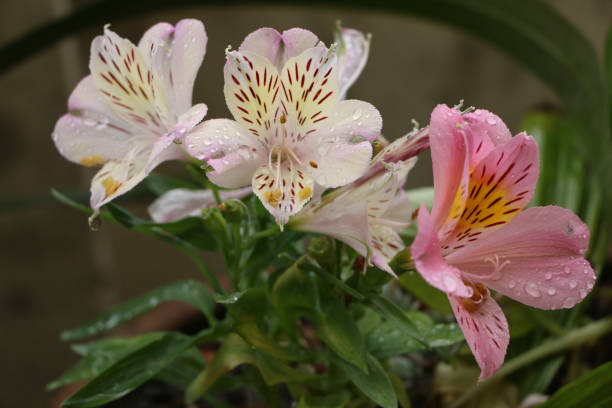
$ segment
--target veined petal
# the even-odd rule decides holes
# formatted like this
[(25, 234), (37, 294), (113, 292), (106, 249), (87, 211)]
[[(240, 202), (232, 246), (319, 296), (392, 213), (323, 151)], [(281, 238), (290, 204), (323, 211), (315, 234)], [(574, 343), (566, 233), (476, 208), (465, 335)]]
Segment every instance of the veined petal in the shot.
[(238, 123), (227, 119), (213, 119), (205, 121), (190, 132), (185, 138), (185, 143), (188, 153), (200, 160), (204, 160), (215, 170), (206, 173), (210, 180), (221, 187), (230, 188), (243, 187), (250, 184), (253, 173), (267, 158), (267, 149), (259, 142), (258, 138)]
[(412, 215), (415, 209), (411, 200), (405, 190), (400, 187), (404, 184), (401, 183), (396, 195), (385, 212), (383, 217), (386, 219), (397, 225), (399, 227), (392, 227), (396, 230), (401, 230), (412, 223)]
[(273, 64), (265, 58), (257, 54), (232, 51), (228, 55), (224, 70), (224, 76), (225, 80), (224, 91), (227, 106), (237, 122), (245, 126), (251, 134), (258, 137), (264, 143), (269, 144), (273, 142), (275, 123), (279, 122), (282, 115), (280, 104), (281, 95), (279, 75)]
[(136, 147), (129, 151), (122, 161), (109, 161), (97, 172), (92, 181), (90, 204), (92, 209), (97, 210), (103, 205), (107, 203), (130, 190), (146, 177), (145, 167), (151, 151), (151, 145), (144, 144)]
[(574, 214), (569, 210), (554, 206), (530, 208), (516, 216), (509, 224), (490, 234), (484, 239), (448, 256), (447, 260), (495, 290), (528, 305), (544, 309), (568, 308), (581, 301), (593, 288), (595, 276), (589, 262), (582, 258), (588, 247), (589, 237), (588, 227)]
[(117, 115), (134, 127), (148, 134), (158, 136), (164, 133), (172, 122), (167, 100), (158, 77), (147, 60), (141, 55), (140, 50), (128, 40), (120, 37), (108, 29), (105, 29), (105, 34), (94, 39), (91, 46), (90, 70), (96, 87), (102, 94)]
[(438, 105), (431, 114), (429, 136), (433, 168), (435, 196), (434, 205), (432, 209), (432, 218), (440, 240), (443, 241), (453, 230), (465, 207), (468, 192), (469, 172), (469, 159), (465, 134), (459, 128), (463, 121), (459, 112), (444, 105)]
[(253, 191), (259, 198), (265, 207), (275, 218), (277, 223), (282, 226), (288, 222), (289, 217), (299, 212), (312, 196), (314, 185), (313, 179), (292, 164), (290, 159), (280, 163), (280, 168), (276, 167), (271, 171), (268, 165), (261, 166), (253, 175), (252, 181)]
[(348, 28), (340, 28), (340, 36), (336, 35), (335, 41), (340, 44), (338, 67), (339, 99), (344, 99), (347, 91), (356, 80), (364, 68), (368, 58), (371, 36), (357, 30)]
[(374, 265), (383, 270), (395, 276), (395, 274), (390, 267), (389, 263), (396, 254), (405, 247), (404, 243), (398, 234), (390, 227), (383, 225), (376, 224), (375, 222), (370, 222), (370, 228), (372, 252), (371, 260)]
[[(493, 113), (483, 109), (478, 109), (473, 112), (466, 113), (463, 117), (470, 128), (470, 131), (476, 133), (478, 138), (473, 140), (474, 141), (484, 139), (489, 139), (494, 146), (506, 143), (513, 137), (506, 125), (498, 116)], [(479, 147), (477, 143), (473, 143), (475, 148)]]
[[(165, 193), (159, 197), (149, 206), (148, 211), (151, 217), (154, 221), (159, 223), (174, 222), (186, 217), (200, 215), (202, 209), (209, 208), (217, 205), (212, 190), (173, 189)], [(221, 201), (225, 201), (231, 199), (239, 199), (251, 194), (252, 190), (250, 186), (236, 190), (225, 190), (219, 192)]]
[(496, 229), (508, 223), (530, 200), (536, 185), (539, 172), (539, 164), (537, 146), (533, 138), (522, 133), (503, 144), (499, 145), (489, 152), (473, 170), (470, 175), (469, 192), (464, 208), (453, 232), (443, 243), (445, 252), (449, 253), (469, 245), (486, 236)]
[(142, 141), (143, 139), (132, 134), (130, 130), (117, 125), (101, 116), (84, 111), (75, 111), (74, 114), (70, 113), (66, 114), (59, 119), (55, 126), (52, 137), (60, 153), (70, 161), (89, 167), (100, 166), (110, 160), (120, 160), (126, 152)]
[(462, 297), (471, 297), (473, 293), (472, 289), (464, 284), (461, 278), (461, 271), (447, 263), (442, 257), (437, 233), (434, 227), (433, 221), (424, 204), (422, 204), (418, 215), (418, 232), (411, 247), (411, 252), (417, 270), (429, 284), (445, 292), (450, 295), (454, 295)]
[(338, 99), (338, 90), (336, 66), (337, 57), (335, 53), (322, 46), (318, 46), (307, 50), (297, 56), (288, 59), (280, 73), (280, 85), (281, 109), (286, 117), (286, 129), (291, 133), (287, 135), (289, 141), (295, 144), (300, 142), (321, 127), (329, 127), (330, 118)]
[(449, 295), (449, 300), (456, 318), (464, 334), (466, 340), (481, 370), (480, 380), (483, 380), (490, 377), (503, 364), (510, 336), (507, 321), (500, 307), (490, 296), (472, 312), (468, 311), (462, 304), (460, 298), (455, 296)]
[(302, 156), (309, 165), (308, 173), (315, 179), (318, 184), (327, 187), (337, 187), (345, 185), (352, 182), (362, 175), (369, 163), (372, 153), (372, 148), (370, 142), (364, 142), (353, 144), (322, 140), (316, 149)]

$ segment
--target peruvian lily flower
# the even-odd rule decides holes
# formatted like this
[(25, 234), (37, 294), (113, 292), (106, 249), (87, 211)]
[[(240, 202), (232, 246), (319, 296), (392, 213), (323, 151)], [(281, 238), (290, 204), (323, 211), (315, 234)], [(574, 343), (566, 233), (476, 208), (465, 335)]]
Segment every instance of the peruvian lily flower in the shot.
[(212, 170), (207, 173), (209, 179), (221, 187), (236, 188), (251, 184), (256, 195), (281, 226), (285, 224), (291, 215), (296, 214), (311, 198), (316, 183), (324, 187), (337, 187), (350, 183), (359, 177), (368, 166), (372, 152), (370, 141), (377, 137), (382, 127), (382, 120), (377, 110), (370, 104), (355, 100), (338, 101), (340, 94), (336, 51), (326, 48), (311, 31), (296, 28), (280, 33), (273, 29), (263, 28), (247, 36), (238, 51), (228, 51), (224, 72), (225, 80), (224, 92), (227, 104), (235, 120), (217, 119), (205, 121), (186, 137), (187, 150), (196, 158), (207, 161)]
[[(306, 209), (290, 219), (289, 228), (328, 235), (347, 244), (377, 267), (395, 276), (389, 264), (394, 255), (405, 247), (398, 232), (410, 225), (413, 208), (411, 202), (403, 188), (407, 175), (417, 161), (415, 144), (420, 146), (424, 130), (402, 137), (384, 148), (374, 159), (364, 175), (354, 182), (331, 192), (319, 199), (315, 199)], [(408, 151), (414, 152), (413, 156), (403, 155)]]
[(192, 90), (196, 74), (204, 57), (207, 39), (203, 24), (196, 20), (181, 20), (175, 27), (166, 23), (158, 23), (146, 32), (137, 46), (105, 27), (104, 35), (94, 38), (91, 47), (90, 68), (91, 74), (83, 79), (71, 94), (68, 103), (69, 112), (57, 121), (52, 137), (60, 153), (69, 160), (89, 167), (102, 166), (92, 181), (90, 203), (96, 214), (101, 206), (134, 187), (154, 168), (163, 161), (189, 158), (180, 144), (187, 133), (204, 118), (207, 108), (203, 103), (192, 106)]
[[(180, 188), (168, 191), (155, 200), (149, 207), (148, 211), (152, 219), (156, 222), (161, 223), (174, 222), (186, 217), (201, 215), (202, 210), (216, 206), (217, 204), (212, 190), (208, 189), (204, 190), (196, 190)], [(252, 193), (251, 186), (236, 190), (225, 190), (219, 192), (219, 196), (222, 202), (232, 199), (240, 199), (247, 196)]]
[(502, 311), (490, 294), (488, 287), (527, 305), (543, 309), (570, 308), (583, 299), (593, 287), (595, 276), (589, 263), (584, 258), (589, 239), (588, 227), (570, 211), (556, 206), (536, 207), (521, 211), (531, 199), (539, 173), (538, 149), (534, 139), (522, 132), (513, 138), (501, 119), (489, 112), (480, 109), (462, 116), (457, 110), (440, 105), (432, 112), (429, 132), (434, 176), (434, 203), (431, 216), (423, 204), (418, 215), (418, 233), (410, 249), (416, 269), (429, 284), (447, 293), (452, 308), (481, 370), (481, 379), (490, 377), (503, 363), (509, 339), (508, 324)]

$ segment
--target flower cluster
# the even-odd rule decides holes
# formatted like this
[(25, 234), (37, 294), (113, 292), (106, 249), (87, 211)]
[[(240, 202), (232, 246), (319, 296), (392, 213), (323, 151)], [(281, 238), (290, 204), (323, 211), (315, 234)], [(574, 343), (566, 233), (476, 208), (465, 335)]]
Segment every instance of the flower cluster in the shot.
[[(340, 29), (334, 44), (328, 47), (311, 32), (297, 27), (281, 33), (266, 27), (249, 34), (237, 50), (226, 50), (223, 93), (232, 117), (203, 120), (208, 109), (204, 103), (192, 104), (192, 88), (206, 49), (207, 37), (201, 21), (183, 20), (174, 26), (162, 22), (150, 28), (136, 46), (105, 27), (104, 35), (95, 38), (91, 45), (90, 74), (77, 85), (68, 102), (68, 113), (58, 120), (52, 135), (58, 149), (67, 159), (88, 167), (101, 166), (91, 182), (91, 206), (95, 213), (105, 204), (133, 188), (159, 164), (168, 160), (198, 161), (207, 171), (207, 179), (224, 190), (215, 197), (213, 191), (173, 190), (162, 196), (149, 208), (155, 222), (176, 221), (231, 198), (239, 199), (254, 193), (280, 227), (328, 235), (352, 247), (370, 265), (396, 276), (389, 263), (401, 251), (411, 253), (410, 262), (429, 284), (447, 294), (452, 309), (485, 378), (491, 376), (503, 362), (509, 340), (508, 324), (490, 289), (539, 309), (570, 308), (585, 297), (594, 285), (595, 275), (584, 255), (590, 238), (587, 226), (569, 210), (553, 206), (526, 208), (533, 194), (539, 173), (538, 150), (535, 140), (523, 132), (513, 137), (499, 117), (483, 109), (467, 112), (441, 105), (433, 110), (429, 127), (417, 129), (389, 144), (383, 140), (381, 115), (371, 103), (344, 98), (348, 89), (358, 77), (368, 58), (370, 37), (352, 29)], [(420, 152), (431, 149), (434, 180), (434, 202), (431, 211), (423, 204), (416, 210), (402, 187)], [(399, 234), (417, 218), (418, 233), (411, 244)]]

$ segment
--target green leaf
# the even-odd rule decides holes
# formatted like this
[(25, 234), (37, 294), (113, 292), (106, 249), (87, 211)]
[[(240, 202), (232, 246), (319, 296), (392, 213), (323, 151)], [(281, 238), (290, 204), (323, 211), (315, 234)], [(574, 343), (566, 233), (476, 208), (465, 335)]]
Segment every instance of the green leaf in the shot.
[(360, 391), (377, 404), (385, 408), (397, 408), (397, 399), (394, 388), (388, 376), (385, 371), (377, 360), (369, 354), (365, 354), (368, 367), (368, 372), (366, 373), (361, 370), (355, 370), (353, 366), (340, 359), (335, 359), (335, 363), (341, 368), (344, 373), (355, 385)]
[(216, 381), (234, 368), (242, 364), (250, 364), (256, 367), (260, 372), (266, 384), (271, 385), (277, 384), (281, 382), (302, 382), (307, 380), (312, 376), (300, 372), (277, 360), (269, 357), (253, 348), (238, 335), (232, 333), (227, 336), (211, 362), (189, 386), (186, 392), (186, 399), (190, 404), (200, 398)]
[(164, 302), (172, 300), (185, 302), (199, 309), (207, 318), (210, 324), (214, 324), (215, 320), (213, 314), (213, 309), (214, 305), (206, 287), (202, 283), (197, 281), (188, 280), (176, 282), (167, 286), (155, 289), (134, 299), (128, 301), (102, 314), (102, 315), (86, 324), (75, 329), (64, 331), (61, 335), (62, 340), (71, 341), (89, 337), (114, 328), (154, 308)]
[(366, 338), (367, 350), (379, 359), (388, 358), (394, 356), (424, 349), (428, 347), (442, 347), (451, 345), (464, 340), (463, 334), (460, 328), (456, 323), (444, 324), (440, 323), (436, 325), (426, 314), (415, 311), (411, 311), (405, 314), (416, 326), (427, 345), (421, 343), (410, 337), (406, 337), (402, 331), (398, 329), (396, 323), (389, 321), (381, 324), (369, 333)]
[(545, 403), (537, 407), (540, 408), (571, 408), (578, 407), (603, 408), (612, 406), (612, 394), (610, 390), (612, 386), (612, 362), (607, 362), (569, 384), (563, 387), (558, 391)]
[(420, 208), (422, 202), (424, 202), (427, 208), (431, 211), (433, 205), (434, 191), (433, 187), (422, 187), (420, 188), (408, 190), (406, 192), (415, 209), (416, 208)]
[(394, 373), (390, 371), (387, 372), (393, 386), (399, 403), (402, 408), (411, 408), (411, 403), (405, 388), (404, 383), (401, 378)]
[(206, 366), (206, 362), (201, 352), (197, 348), (193, 347), (186, 351), (155, 375), (154, 379), (168, 383), (179, 389), (186, 389), (188, 386)]
[(62, 407), (74, 407), (83, 408), (96, 407), (122, 397), (154, 376), (170, 363), (178, 357), (193, 344), (194, 338), (178, 333), (164, 333), (160, 338), (124, 357), (102, 372), (74, 394), (62, 403)]
[(313, 396), (307, 395), (302, 397), (298, 403), (296, 408), (322, 408), (327, 407), (342, 408), (346, 406), (351, 400), (351, 394), (346, 390), (339, 390), (339, 391), (328, 394), (324, 396)]
[(399, 276), (399, 282), (401, 286), (412, 294), (424, 304), (442, 315), (448, 315), (451, 311), (450, 304), (447, 296), (441, 291), (431, 286), (422, 278), (420, 274), (415, 271), (410, 271)]
[(318, 317), (316, 324), (319, 336), (339, 357), (353, 364), (365, 373), (367, 373), (368, 367), (364, 357), (366, 349), (364, 339), (352, 316), (346, 309), (342, 303), (336, 298), (329, 297), (322, 301), (322, 312)]
[(370, 302), (379, 312), (385, 319), (394, 323), (396, 327), (404, 336), (408, 336), (425, 345), (427, 344), (422, 335), (414, 324), (406, 315), (402, 310), (388, 299), (378, 294), (372, 294), (370, 297)]
[(83, 358), (58, 378), (47, 385), (47, 390), (53, 390), (68, 384), (89, 379), (94, 377), (121, 359), (137, 350), (147, 346), (153, 342), (158, 340), (165, 334), (161, 333), (150, 333), (135, 337), (105, 339), (84, 344), (72, 345), (74, 351), (83, 356)]

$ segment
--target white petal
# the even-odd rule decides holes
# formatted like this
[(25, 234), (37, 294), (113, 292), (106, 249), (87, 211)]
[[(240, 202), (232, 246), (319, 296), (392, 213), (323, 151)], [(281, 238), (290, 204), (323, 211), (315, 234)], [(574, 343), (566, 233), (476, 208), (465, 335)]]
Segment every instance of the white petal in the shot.
[[(200, 215), (202, 209), (209, 208), (217, 205), (212, 190), (175, 189), (166, 192), (158, 198), (149, 206), (148, 211), (151, 217), (154, 221), (159, 223), (174, 222), (186, 217)], [(220, 196), (221, 200), (225, 201), (232, 198), (239, 199), (251, 194), (252, 190), (250, 186), (239, 190), (221, 191)]]
[(338, 78), (340, 95), (340, 99), (344, 99), (347, 91), (356, 80), (364, 68), (368, 58), (371, 36), (357, 30), (346, 28), (340, 29), (340, 38), (336, 37), (336, 42), (341, 44), (339, 52), (338, 71)]
[(204, 122), (192, 130), (185, 138), (185, 144), (189, 153), (200, 160), (204, 160), (215, 170), (207, 173), (210, 180), (221, 187), (230, 188), (243, 187), (251, 183), (251, 178), (256, 169), (267, 159), (267, 150), (254, 135), (238, 123), (227, 119), (213, 119)]

